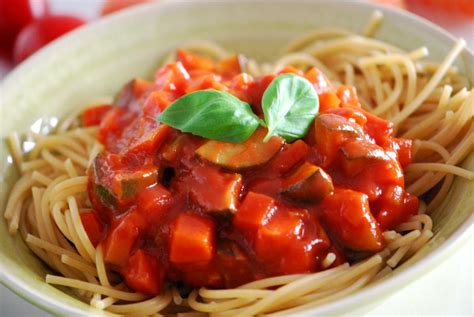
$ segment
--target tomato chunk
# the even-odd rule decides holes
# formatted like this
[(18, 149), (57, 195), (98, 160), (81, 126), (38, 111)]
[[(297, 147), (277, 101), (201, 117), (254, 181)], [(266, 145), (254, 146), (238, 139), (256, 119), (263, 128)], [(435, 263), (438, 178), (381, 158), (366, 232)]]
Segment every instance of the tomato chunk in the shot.
[(226, 288), (233, 288), (254, 280), (254, 273), (250, 264), (250, 260), (238, 245), (232, 242), (224, 242), (219, 245), (216, 252), (218, 266)]
[(363, 112), (367, 119), (366, 128), (367, 133), (374, 139), (377, 144), (383, 147), (387, 145), (388, 140), (390, 140), (393, 134), (393, 123), (389, 121), (385, 120), (367, 112)]
[(364, 134), (360, 126), (338, 115), (328, 113), (319, 115), (315, 120), (314, 138), (316, 144), (316, 148), (321, 156), (321, 165), (323, 168), (329, 166), (336, 158), (338, 152), (341, 145), (348, 140), (363, 140)]
[(302, 140), (298, 140), (290, 144), (284, 144), (283, 149), (271, 160), (267, 166), (269, 173), (275, 173), (283, 174), (289, 171), (307, 155), (310, 151), (310, 147)]
[(143, 111), (146, 116), (156, 117), (170, 105), (175, 97), (164, 91), (152, 91), (148, 96), (144, 103), (143, 107)]
[(304, 218), (307, 217), (307, 211), (301, 209), (297, 210), (287, 210), (283, 207), (279, 207), (270, 221), (265, 225), (259, 228), (254, 240), (254, 250), (260, 262), (273, 275), (302, 273), (314, 271), (317, 265), (316, 256), (314, 246), (320, 243), (319, 237), (313, 235), (309, 236), (306, 231), (310, 223)]
[(367, 118), (365, 114), (360, 110), (362, 109), (346, 108), (334, 108), (336, 109), (331, 109), (327, 112), (331, 113), (344, 117), (350, 121), (356, 123), (361, 126), (365, 126), (367, 122)]
[(338, 190), (332, 195), (327, 196), (323, 202), (321, 208), (321, 212), (322, 218), (330, 230), (334, 235), (345, 247), (359, 251), (377, 252), (383, 249), (384, 243), (381, 230), (379, 225), (370, 212), (368, 197), (364, 194), (350, 190)]
[(333, 88), (329, 80), (326, 76), (325, 74), (315, 67), (311, 67), (303, 76), (307, 79), (312, 83), (315, 90), (318, 95), (325, 93), (333, 89)]
[(213, 221), (209, 218), (195, 214), (181, 213), (176, 219), (171, 237), (170, 254), (170, 262), (174, 264), (183, 264), (204, 263), (210, 261), (213, 257), (215, 251), (214, 242), (214, 234), (215, 230)]
[(244, 56), (239, 54), (236, 54), (228, 58), (221, 60), (217, 65), (217, 72), (222, 76), (227, 78), (231, 78), (240, 74), (244, 72), (243, 69), (243, 65), (244, 65), (246, 61)]
[(191, 286), (198, 287), (203, 287), (221, 288), (225, 285), (221, 274), (219, 269), (213, 261), (210, 262), (202, 263), (195, 264), (179, 265), (179, 270), (181, 273), (181, 277), (182, 281)]
[(408, 193), (400, 186), (393, 185), (386, 188), (382, 196), (374, 204), (376, 212), (377, 210), (376, 218), (382, 229), (387, 230), (393, 229), (398, 225), (408, 220), (412, 216), (418, 214), (419, 201), (416, 197)]
[(341, 107), (356, 108), (358, 109), (362, 107), (357, 96), (357, 93), (355, 87), (351, 86), (339, 86), (337, 90), (337, 95), (339, 99), (341, 102)]
[(105, 262), (119, 266), (121, 266), (126, 264), (134, 245), (139, 236), (140, 232), (145, 228), (146, 224), (141, 215), (134, 211), (131, 211), (124, 217), (116, 221), (116, 223), (109, 232), (107, 238), (104, 242), (104, 258)]
[(250, 99), (250, 103), (254, 112), (258, 115), (263, 114), (261, 103), (262, 97), (265, 91), (276, 76), (277, 75), (267, 75), (262, 77), (256, 78), (256, 80), (250, 85), (249, 89)]
[(214, 167), (197, 165), (192, 170), (189, 176), (185, 178), (183, 182), (185, 183), (193, 199), (208, 212), (236, 211), (242, 185), (242, 175), (235, 173), (225, 173), (220, 171)]
[(177, 63), (169, 64), (161, 68), (156, 72), (155, 77), (155, 83), (157, 89), (164, 89), (162, 90), (173, 92), (175, 97), (177, 98), (183, 95), (187, 86), (189, 83), (190, 76), (188, 72), (181, 62), (178, 61)]
[(165, 272), (163, 268), (154, 256), (149, 255), (143, 250), (139, 249), (130, 257), (126, 266), (121, 271), (125, 279), (127, 285), (134, 289), (136, 291), (151, 296), (157, 296), (159, 294), (164, 282)]
[(153, 83), (143, 79), (135, 78), (130, 81), (126, 84), (123, 87), (116, 97), (114, 103), (115, 106), (120, 107), (128, 108), (137, 112), (139, 109), (135, 103), (139, 99), (144, 95), (146, 91), (152, 88)]
[(341, 163), (343, 169), (348, 176), (354, 176), (358, 174), (362, 171), (366, 169), (370, 165), (379, 162), (385, 162), (390, 161), (390, 158), (385, 152), (382, 148), (375, 144), (365, 141), (356, 140), (354, 141), (350, 141), (344, 144), (339, 150), (343, 153)]
[(101, 106), (97, 106), (90, 108), (87, 109), (83, 112), (82, 117), (83, 125), (87, 127), (90, 126), (98, 125), (101, 123), (102, 119), (104, 116), (112, 107), (111, 105), (99, 105)]
[(104, 227), (94, 211), (90, 210), (91, 211), (85, 211), (81, 212), (80, 216), (82, 224), (91, 242), (95, 247), (102, 240), (104, 233)]
[(408, 139), (394, 138), (393, 137), (393, 142), (395, 146), (394, 146), (397, 153), (399, 163), (403, 168), (409, 165), (411, 162), (413, 158), (413, 154), (412, 149), (413, 145), (413, 141)]
[(166, 211), (169, 206), (171, 202), (172, 196), (169, 191), (159, 184), (156, 184), (153, 186), (145, 189), (139, 192), (137, 199), (138, 206), (140, 213), (144, 215), (147, 220), (152, 222), (159, 220), (164, 211)]

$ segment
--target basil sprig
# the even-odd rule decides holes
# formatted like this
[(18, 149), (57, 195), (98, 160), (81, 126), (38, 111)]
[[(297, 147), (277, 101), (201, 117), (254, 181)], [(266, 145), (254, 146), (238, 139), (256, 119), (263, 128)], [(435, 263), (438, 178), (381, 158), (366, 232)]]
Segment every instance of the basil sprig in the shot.
[(190, 93), (180, 98), (166, 108), (166, 109), (158, 118), (158, 120), (184, 132), (188, 132), (205, 138), (236, 143), (244, 141), (251, 136), (258, 126), (261, 120), (252, 112), (250, 105), (240, 100), (234, 96), (226, 92), (214, 90), (203, 90)]
[(310, 125), (319, 111), (319, 101), (317, 93), (310, 82), (302, 77), (291, 74), (284, 74), (274, 79), (265, 91), (262, 98), (262, 107), (266, 124), (269, 131), (263, 141), (267, 141), (271, 136), (276, 135), (283, 137), (288, 143), (303, 137), (307, 134)]
[(306, 135), (310, 125), (317, 114), (319, 109), (319, 102), (318, 97), (310, 82), (302, 77), (291, 74), (284, 74), (274, 79), (264, 93), (262, 100), (262, 105), (265, 122), (253, 113), (249, 104), (242, 101), (227, 92), (212, 90), (197, 91), (181, 97), (170, 105), (158, 116), (157, 120), (181, 131), (191, 133), (205, 138), (235, 143), (242, 142), (252, 135), (259, 125), (265, 126), (269, 129), (264, 141), (275, 135), (283, 137), (287, 142), (291, 142)]

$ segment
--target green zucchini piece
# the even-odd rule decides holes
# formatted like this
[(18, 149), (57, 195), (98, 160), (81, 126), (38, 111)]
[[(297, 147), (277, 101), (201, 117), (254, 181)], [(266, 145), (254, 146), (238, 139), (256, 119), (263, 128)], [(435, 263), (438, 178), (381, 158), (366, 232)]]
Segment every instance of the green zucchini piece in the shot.
[(237, 171), (253, 167), (260, 166), (266, 163), (278, 153), (284, 144), (284, 140), (277, 136), (273, 136), (266, 143), (263, 140), (266, 134), (266, 129), (260, 128), (254, 132), (250, 138), (243, 142), (239, 143), (231, 143), (213, 140), (210, 140), (197, 149), (196, 153), (201, 158), (214, 164), (228, 169)]

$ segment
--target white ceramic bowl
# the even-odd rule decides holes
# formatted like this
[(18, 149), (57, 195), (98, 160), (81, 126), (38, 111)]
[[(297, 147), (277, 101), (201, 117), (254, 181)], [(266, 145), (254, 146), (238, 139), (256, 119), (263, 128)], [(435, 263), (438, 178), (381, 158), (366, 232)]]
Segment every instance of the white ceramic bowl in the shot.
[[(340, 1), (281, 0), (275, 1), (256, 0), (252, 1), (231, 0), (227, 1), (161, 1), (161, 2), (130, 9), (86, 26), (55, 42), (43, 49), (17, 68), (6, 78), (1, 87), (0, 134), (3, 139), (11, 131), (27, 131), (33, 123), (61, 117), (75, 108), (104, 96), (111, 96), (132, 77), (151, 75), (162, 56), (171, 49), (190, 41), (203, 39), (216, 41), (230, 49), (262, 60), (274, 58), (289, 40), (318, 27), (335, 26), (361, 31), (374, 9), (380, 9), (386, 15), (383, 24), (376, 37), (408, 50), (425, 45), (430, 49), (431, 59), (440, 60), (454, 44), (454, 38), (436, 26), (409, 13), (362, 2)], [(393, 276), (381, 283), (372, 285), (352, 295), (308, 311), (311, 314), (319, 315), (351, 312), (373, 304), (427, 272), (449, 256), (472, 232), (474, 197), (474, 184), (458, 179), (445, 203), (436, 213), (435, 236), (423, 250), (399, 268)], [(52, 313), (62, 315), (91, 315), (99, 313), (62, 290), (45, 283), (43, 278), (48, 269), (32, 255), (19, 237), (9, 236), (2, 216), (0, 223), (0, 281), (24, 299)], [(16, 178), (6, 146), (2, 142), (0, 156), (0, 208), (4, 208), (8, 192)], [(473, 82), (474, 56), (466, 50), (456, 64)], [(465, 166), (474, 170), (474, 154), (465, 161)]]

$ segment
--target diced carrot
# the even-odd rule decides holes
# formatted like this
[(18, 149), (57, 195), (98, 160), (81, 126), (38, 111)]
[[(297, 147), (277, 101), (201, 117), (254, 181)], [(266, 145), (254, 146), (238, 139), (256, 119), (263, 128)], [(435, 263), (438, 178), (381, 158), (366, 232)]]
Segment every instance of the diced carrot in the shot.
[(90, 210), (81, 212), (80, 216), (82, 224), (91, 242), (95, 247), (102, 240), (104, 233), (104, 226), (100, 221), (96, 214), (93, 210)]
[(120, 266), (125, 265), (128, 259), (134, 245), (139, 236), (140, 232), (146, 225), (146, 223), (140, 214), (135, 211), (130, 211), (127, 215), (120, 219), (118, 219), (116, 224), (109, 232), (107, 238), (104, 242), (104, 260), (108, 263)]
[(203, 56), (198, 55), (182, 49), (178, 49), (176, 54), (177, 56), (177, 60), (181, 62), (188, 71), (193, 70), (207, 70), (211, 71), (215, 69), (215, 63), (210, 58)]
[(196, 214), (180, 213), (175, 221), (173, 230), (171, 235), (170, 254), (170, 262), (173, 264), (193, 264), (206, 263), (212, 259), (215, 251), (214, 248), (214, 240), (215, 226), (213, 220), (207, 217)]
[(329, 111), (327, 110), (335, 109), (339, 108), (339, 106), (341, 102), (340, 100), (335, 93), (331, 92), (324, 92), (318, 95), (319, 99), (319, 113), (324, 113)]
[(275, 203), (273, 199), (265, 195), (252, 192), (249, 192), (239, 207), (233, 221), (234, 226), (243, 232), (249, 231), (253, 232), (268, 223), (272, 217), (275, 211)]
[(322, 203), (321, 210), (322, 219), (333, 234), (345, 247), (355, 250), (360, 251), (376, 252), (382, 250), (385, 244), (380, 227), (370, 211), (368, 197), (362, 193), (350, 190), (338, 190), (332, 195), (327, 196)]
[(127, 285), (136, 291), (151, 296), (158, 296), (164, 283), (165, 273), (164, 268), (159, 263), (156, 258), (139, 249), (130, 257), (126, 266), (121, 271)]
[(82, 114), (82, 118), (83, 124), (86, 127), (98, 125), (100, 124), (102, 120), (105, 115), (112, 107), (111, 105), (99, 105), (101, 106), (97, 106), (90, 108), (86, 109)]

